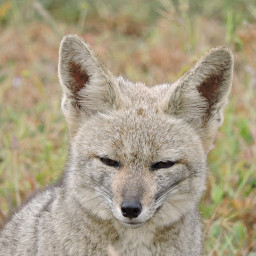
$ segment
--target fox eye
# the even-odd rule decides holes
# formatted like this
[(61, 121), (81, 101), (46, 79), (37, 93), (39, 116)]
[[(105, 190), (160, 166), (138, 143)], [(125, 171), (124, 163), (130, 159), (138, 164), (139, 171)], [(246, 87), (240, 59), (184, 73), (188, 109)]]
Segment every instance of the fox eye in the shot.
[(120, 167), (120, 163), (114, 160), (107, 158), (103, 157), (99, 157), (100, 161), (104, 164), (108, 166), (115, 167), (117, 168)]
[(151, 165), (151, 169), (154, 170), (162, 169), (165, 168), (169, 168), (173, 166), (176, 162), (172, 161), (165, 161), (167, 162), (162, 161), (160, 162), (158, 162)]

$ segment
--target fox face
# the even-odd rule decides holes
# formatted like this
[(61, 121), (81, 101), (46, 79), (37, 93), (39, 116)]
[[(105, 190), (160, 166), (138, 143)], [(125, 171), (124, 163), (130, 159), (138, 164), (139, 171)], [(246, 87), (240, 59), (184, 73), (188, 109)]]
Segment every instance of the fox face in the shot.
[[(108, 218), (113, 216), (123, 224), (131, 227), (135, 227), (144, 223), (154, 217), (156, 222), (164, 224), (168, 215), (168, 221), (174, 221), (189, 210), (199, 199), (204, 188), (205, 172), (205, 155), (199, 139), (193, 130), (183, 122), (170, 117), (151, 105), (151, 111), (138, 104), (138, 109), (127, 108), (127, 110), (116, 111), (107, 115), (103, 114), (86, 122), (79, 132), (73, 145), (76, 168), (79, 172), (75, 178), (74, 186), (75, 192), (79, 197), (84, 186), (88, 185), (90, 189), (96, 190), (100, 200), (105, 200), (101, 205), (89, 207), (95, 214), (104, 213)], [(86, 186), (83, 198), (85, 207), (87, 203), (88, 198)]]
[(63, 91), (62, 109), (68, 125), (70, 134), (70, 153), (69, 170), (66, 174), (66, 180), (69, 192), (85, 211), (105, 220), (112, 220), (129, 228), (135, 228), (145, 225), (163, 226), (173, 223), (197, 206), (205, 187), (207, 153), (212, 149), (216, 133), (223, 120), (222, 114), (231, 86), (233, 61), (231, 52), (225, 48), (217, 48), (210, 51), (204, 56), (174, 84), (163, 84), (150, 88), (141, 83), (133, 83), (120, 77), (115, 77), (104, 67), (88, 44), (76, 36), (68, 35), (63, 40), (60, 47), (59, 70), (59, 78)]

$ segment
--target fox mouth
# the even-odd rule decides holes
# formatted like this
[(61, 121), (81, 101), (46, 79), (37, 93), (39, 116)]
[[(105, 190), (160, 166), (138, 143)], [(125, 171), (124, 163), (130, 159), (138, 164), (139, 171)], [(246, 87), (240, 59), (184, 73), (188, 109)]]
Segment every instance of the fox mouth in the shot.
[(145, 223), (143, 222), (125, 222), (123, 221), (120, 223), (127, 227), (132, 228), (137, 228), (143, 225)]

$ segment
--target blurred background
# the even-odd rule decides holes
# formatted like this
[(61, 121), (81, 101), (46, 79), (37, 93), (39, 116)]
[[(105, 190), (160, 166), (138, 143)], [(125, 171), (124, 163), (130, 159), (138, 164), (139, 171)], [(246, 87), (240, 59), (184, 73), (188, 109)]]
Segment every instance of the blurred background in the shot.
[(204, 221), (205, 243), (205, 255), (256, 256), (256, 4), (255, 0), (217, 0), (213, 1), (201, 0), (87, 0), (37, 0), (0, 0), (0, 227), (9, 215), (31, 192), (49, 183), (56, 181), (63, 169), (68, 155), (68, 133), (60, 108), (61, 91), (57, 76), (58, 49), (62, 36), (68, 33), (77, 33), (91, 44), (108, 68), (116, 75), (121, 75), (133, 81), (141, 81), (151, 86), (158, 83), (172, 82), (191, 66), (195, 60), (207, 50), (220, 45), (228, 46), (234, 53), (235, 63), (233, 87), (229, 103), (225, 110), (225, 121), (218, 135), (216, 147), (209, 156), (209, 164), (208, 187), (200, 207)]

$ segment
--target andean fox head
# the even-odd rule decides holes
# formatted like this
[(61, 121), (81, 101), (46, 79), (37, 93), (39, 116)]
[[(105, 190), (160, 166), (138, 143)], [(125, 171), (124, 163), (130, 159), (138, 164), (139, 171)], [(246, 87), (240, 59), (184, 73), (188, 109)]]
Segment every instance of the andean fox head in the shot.
[(151, 223), (158, 225), (167, 225), (179, 219), (197, 205), (205, 188), (206, 164), (207, 153), (212, 149), (216, 133), (223, 120), (223, 109), (226, 103), (231, 87), (233, 60), (231, 52), (227, 48), (219, 47), (211, 50), (205, 55), (177, 81), (172, 84), (163, 84), (150, 88), (141, 83), (133, 83), (122, 78), (113, 76), (98, 59), (96, 55), (87, 43), (75, 35), (68, 35), (61, 41), (59, 64), (59, 78), (63, 91), (62, 109), (69, 128), (71, 144), (69, 170), (66, 176), (66, 181), (74, 198), (84, 210), (103, 219), (112, 220), (131, 228)]

